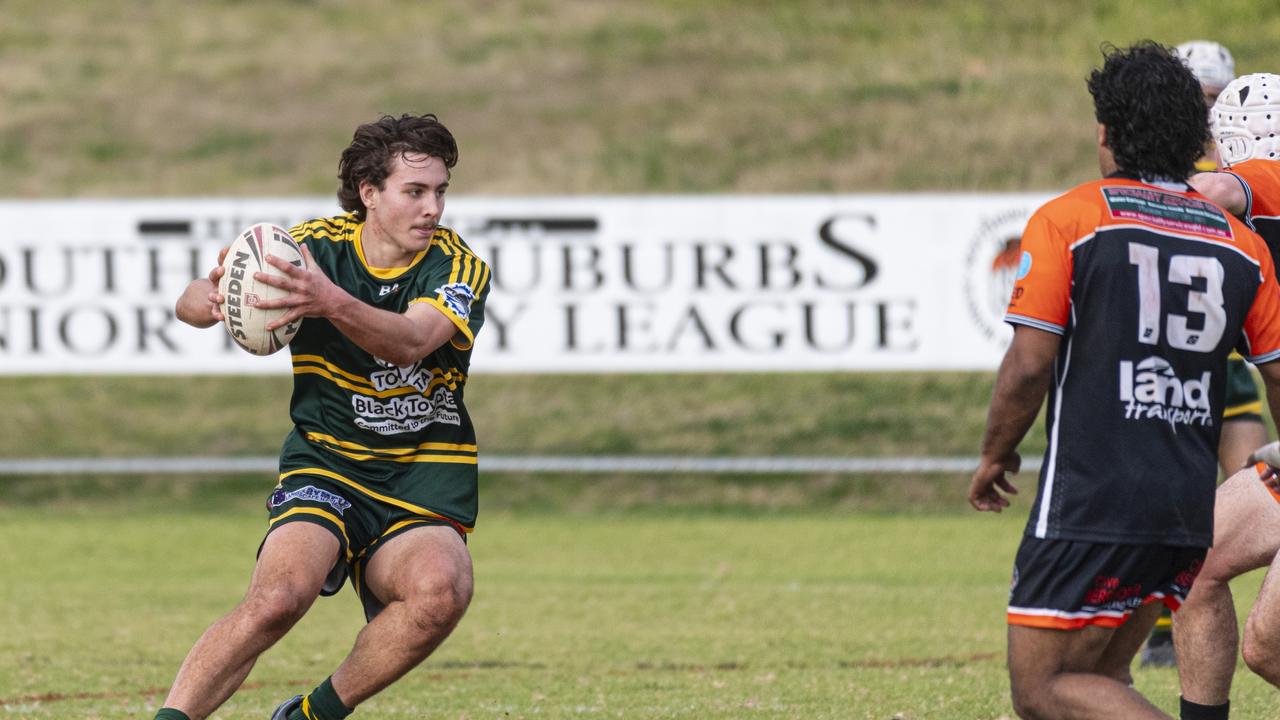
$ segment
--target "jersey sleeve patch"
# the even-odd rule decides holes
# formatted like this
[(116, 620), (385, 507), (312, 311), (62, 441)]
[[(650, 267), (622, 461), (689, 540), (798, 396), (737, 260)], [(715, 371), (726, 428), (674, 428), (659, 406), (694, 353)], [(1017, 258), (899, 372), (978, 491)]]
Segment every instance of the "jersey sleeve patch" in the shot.
[(1029, 221), (1022, 235), (1016, 277), (1007, 308), (1005, 322), (1032, 326), (1060, 334), (1064, 332), (1069, 315), (1072, 262), (1068, 248), (1068, 237), (1042, 212), (1037, 212)]
[(1231, 227), (1223, 211), (1210, 202), (1180, 194), (1170, 193), (1143, 187), (1109, 186), (1102, 189), (1105, 202), (1112, 217), (1127, 220), (1134, 220), (1161, 227), (1184, 232), (1191, 232), (1224, 239), (1232, 237)]

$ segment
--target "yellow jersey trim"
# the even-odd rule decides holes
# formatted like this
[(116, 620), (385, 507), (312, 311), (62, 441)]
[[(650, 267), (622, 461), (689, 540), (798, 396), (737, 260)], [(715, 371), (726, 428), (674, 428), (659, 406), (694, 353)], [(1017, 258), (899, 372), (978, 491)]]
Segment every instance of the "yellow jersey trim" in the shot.
[[(426, 517), (436, 518), (454, 523), (468, 533), (473, 532), (474, 528), (463, 525), (447, 517), (417, 505), (383, 495), (367, 488), (339, 474), (323, 468), (303, 468), (282, 473), (279, 477), (281, 481), (296, 474), (316, 475), (334, 480), (350, 487), (372, 498)], [(470, 461), (475, 462), (474, 458)]]
[(268, 527), (273, 527), (278, 523), (288, 517), (301, 514), (306, 514), (318, 516), (328, 519), (336, 525), (341, 533), (344, 540), (344, 551), (347, 561), (351, 561), (350, 541), (344, 523), (340, 518), (329, 512), (318, 508), (306, 507), (298, 507), (289, 510), (276, 517), (269, 520)]
[(476, 444), (460, 444), (437, 442), (425, 442), (410, 448), (371, 448), (354, 442), (341, 440), (333, 436), (325, 434), (312, 432), (304, 432), (305, 436), (309, 439), (353, 450), (399, 455), (407, 455), (423, 450), (433, 450), (476, 453), (478, 449)]
[(366, 224), (362, 222), (356, 226), (353, 239), (357, 255), (363, 267), (368, 273), (381, 280), (390, 280), (400, 277), (420, 263), (426, 256), (432, 246), (437, 243), (441, 231), (439, 227), (426, 248), (416, 254), (407, 266), (384, 268), (371, 266), (368, 262), (363, 247), (363, 229)]
[(1227, 419), (1235, 416), (1247, 414), (1256, 414), (1260, 415), (1262, 412), (1262, 402), (1259, 400), (1226, 408), (1223, 413), (1223, 418)]
[[(451, 339), (450, 343), (459, 350), (469, 350), (472, 346), (474, 339), (473, 333), (466, 321), (455, 314), (436, 298), (425, 297), (411, 300), (409, 304), (422, 303), (430, 304), (446, 316), (455, 326), (458, 330)], [(460, 341), (458, 335), (461, 334), (465, 339)]]

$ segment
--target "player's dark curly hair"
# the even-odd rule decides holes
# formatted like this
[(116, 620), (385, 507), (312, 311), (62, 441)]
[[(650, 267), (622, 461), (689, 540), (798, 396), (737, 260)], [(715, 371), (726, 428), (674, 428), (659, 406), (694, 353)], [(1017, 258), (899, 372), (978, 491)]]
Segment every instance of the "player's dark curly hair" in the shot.
[(1148, 40), (1124, 49), (1103, 45), (1104, 65), (1092, 72), (1088, 80), (1088, 88), (1093, 97), (1097, 121), (1106, 127), (1106, 145), (1112, 152), (1120, 170), (1147, 178), (1184, 179), (1190, 175), (1210, 138), (1205, 100), (1199, 83), (1189, 68), (1166, 47)]
[(385, 188), (385, 181), (392, 171), (394, 158), (406, 154), (424, 154), (438, 158), (450, 169), (455, 166), (458, 158), (458, 148), (453, 136), (434, 114), (415, 115), (403, 114), (399, 118), (384, 114), (377, 121), (360, 125), (355, 131), (351, 144), (343, 151), (339, 163), (340, 186), (336, 195), (343, 209), (353, 213), (362, 221), (366, 218), (367, 210), (360, 196), (360, 184), (366, 181), (380, 189)]

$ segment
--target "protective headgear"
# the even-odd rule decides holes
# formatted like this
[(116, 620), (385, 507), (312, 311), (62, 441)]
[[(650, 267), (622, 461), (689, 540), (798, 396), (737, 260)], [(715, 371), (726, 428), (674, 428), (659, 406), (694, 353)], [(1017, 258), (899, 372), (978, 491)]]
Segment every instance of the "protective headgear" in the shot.
[(1216, 42), (1205, 40), (1195, 40), (1180, 44), (1175, 49), (1175, 53), (1191, 70), (1202, 86), (1209, 92), (1220, 92), (1235, 76), (1234, 60), (1228, 49)]
[(1220, 94), (1210, 113), (1211, 132), (1218, 148), (1220, 161), (1227, 166), (1255, 158), (1280, 160), (1280, 74), (1256, 73), (1242, 76), (1230, 82)]

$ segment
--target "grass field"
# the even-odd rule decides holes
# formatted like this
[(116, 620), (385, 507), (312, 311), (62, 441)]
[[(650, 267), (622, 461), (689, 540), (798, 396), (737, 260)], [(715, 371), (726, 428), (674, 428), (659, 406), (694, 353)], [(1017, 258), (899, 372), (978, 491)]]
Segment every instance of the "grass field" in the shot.
[(1, 36), (0, 197), (330, 194), (337, 158), (355, 125), (383, 113), (437, 111), (458, 136), (462, 152), (451, 193), (790, 192), (929, 190), (1056, 190), (1096, 176), (1090, 105), (1083, 81), (1105, 40), (1122, 45), (1147, 36), (1170, 44), (1204, 36), (1220, 40), (1234, 51), (1239, 72), (1278, 71), (1280, 56), (1271, 40), (1280, 29), (1280, 15), (1270, 3), (1095, 0), (1017, 3), (796, 0), (792, 2), (541, 0), (510, 2), (370, 0), (356, 4), (329, 0), (216, 1), (190, 5), (149, 0), (92, 0), (74, 3), (7, 0)]
[[(478, 573), (475, 602), (457, 632), (429, 662), (360, 710), (363, 718), (487, 718), (1010, 718), (1003, 658), (1003, 612), (1010, 562), (1024, 516), (912, 516), (802, 512), (750, 517), (638, 513), (582, 514), (513, 512), (490, 515), (470, 541)], [(239, 599), (263, 525), (262, 513), (221, 501), (141, 511), (121, 506), (70, 511), (47, 507), (0, 510), (0, 557), (7, 579), (0, 587), (0, 717), (114, 719), (150, 717), (188, 646), (205, 626)], [(263, 657), (241, 692), (215, 718), (265, 718), (276, 702), (319, 681), (337, 664), (362, 621), (354, 595), (348, 590), (319, 603), (286, 640)], [(1272, 718), (1275, 691), (1242, 669), (1233, 700), (1233, 718)], [(1136, 685), (1164, 709), (1176, 709), (1177, 674), (1169, 670), (1139, 670)], [(1257, 576), (1240, 580), (1236, 592), (1251, 596)]]
[[(64, 3), (6, 0), (0, 31), (0, 197), (331, 195), (337, 157), (355, 125), (383, 113), (436, 111), (457, 134), (462, 150), (451, 193), (484, 194), (1057, 190), (1097, 175), (1085, 78), (1103, 41), (1220, 39), (1234, 51), (1240, 72), (1280, 71), (1280, 12), (1264, 3), (1094, 0), (1036, 3), (663, 0), (635, 3), (577, 0), (462, 1), (215, 0), (199, 4), (128, 0)], [(478, 590), (469, 616), (437, 655), (355, 716), (370, 718), (770, 718), (1007, 719), (1003, 611), (1012, 556), (1035, 478), (1026, 477), (1013, 511), (995, 518), (967, 512), (964, 476), (757, 477), (485, 475), (480, 525), (472, 540)], [(263, 526), (262, 499), (270, 477), (0, 477), (0, 718), (149, 718), (194, 637), (241, 596)], [(975, 455), (991, 386), (990, 374), (478, 376), (467, 387), (483, 454)], [(287, 427), (288, 378), (0, 378), (0, 457), (274, 454)], [(244, 689), (215, 717), (263, 719), (280, 699), (311, 687), (338, 663), (362, 621), (352, 592), (322, 602), (278, 648), (264, 656)], [(1243, 668), (1236, 679), (1233, 719), (1274, 718), (1276, 692)], [(1167, 711), (1176, 708), (1176, 674), (1139, 670), (1136, 685)], [(1038, 427), (1023, 446), (1029, 458), (1045, 446)], [(1255, 573), (1236, 585), (1246, 598), (1258, 587)]]

